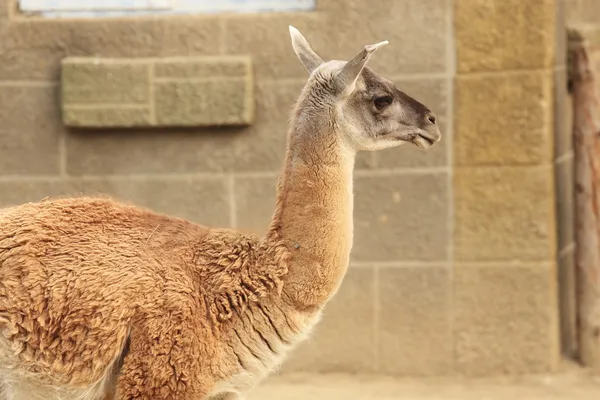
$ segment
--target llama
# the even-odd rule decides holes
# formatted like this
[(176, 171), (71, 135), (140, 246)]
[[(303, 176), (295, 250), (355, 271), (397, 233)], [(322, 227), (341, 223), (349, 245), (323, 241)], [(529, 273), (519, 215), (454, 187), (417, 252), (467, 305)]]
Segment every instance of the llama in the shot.
[(328, 301), (336, 294), (347, 269), (353, 240), (353, 168), (356, 153), (394, 147), (408, 142), (426, 150), (442, 138), (431, 110), (396, 88), (392, 83), (366, 66), (371, 54), (388, 42), (365, 46), (351, 61), (322, 61), (299, 31), (290, 26), (292, 48), (310, 75), (292, 111), (285, 162), (277, 187), (276, 208), (266, 234), (260, 238), (229, 229), (210, 228), (105, 197), (49, 198), (0, 211), (0, 386), (5, 400), (112, 399), (240, 399), (281, 364), (288, 353), (312, 331)]

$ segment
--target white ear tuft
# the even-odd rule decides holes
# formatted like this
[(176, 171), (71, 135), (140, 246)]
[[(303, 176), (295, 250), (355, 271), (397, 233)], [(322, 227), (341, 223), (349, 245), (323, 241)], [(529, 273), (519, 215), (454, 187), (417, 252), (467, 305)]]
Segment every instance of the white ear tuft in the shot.
[(303, 36), (299, 31), (298, 29), (291, 25), (289, 25), (289, 31), (292, 38), (293, 40), (294, 36), (300, 37), (304, 37)]
[(291, 38), (293, 48), (296, 54), (300, 61), (310, 74), (311, 72), (324, 62), (321, 57), (316, 54), (302, 34), (294, 27), (290, 25), (289, 30)]
[(381, 47), (389, 44), (389, 41), (385, 40), (375, 44), (365, 46), (367, 47), (369, 52), (373, 52), (380, 48)]

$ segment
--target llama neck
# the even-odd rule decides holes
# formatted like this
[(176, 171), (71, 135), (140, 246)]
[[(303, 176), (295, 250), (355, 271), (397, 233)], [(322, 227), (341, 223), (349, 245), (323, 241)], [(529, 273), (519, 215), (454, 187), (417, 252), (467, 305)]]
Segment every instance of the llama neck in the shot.
[(325, 130), (308, 129), (302, 130), (296, 128), (291, 131), (285, 167), (278, 186), (277, 205), (268, 236), (285, 242), (292, 254), (283, 288), (285, 294), (294, 307), (308, 310), (322, 307), (336, 292), (347, 269), (353, 240), (353, 185), (352, 178), (355, 153), (344, 146), (335, 135)]

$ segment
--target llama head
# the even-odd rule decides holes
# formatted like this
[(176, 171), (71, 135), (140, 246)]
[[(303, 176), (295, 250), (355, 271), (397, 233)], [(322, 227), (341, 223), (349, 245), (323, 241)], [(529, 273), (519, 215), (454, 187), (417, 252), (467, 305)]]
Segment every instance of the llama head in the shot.
[(289, 27), (293, 49), (310, 76), (303, 93), (305, 99), (302, 111), (307, 119), (320, 120), (316, 124), (332, 126), (354, 150), (376, 150), (394, 147), (409, 142), (421, 148), (428, 148), (440, 141), (441, 137), (434, 113), (427, 107), (413, 98), (396, 88), (392, 82), (366, 66), (371, 55), (379, 48), (387, 44), (387, 41), (365, 46), (353, 59), (347, 62), (335, 60), (325, 62), (311, 47), (302, 34), (295, 27)]

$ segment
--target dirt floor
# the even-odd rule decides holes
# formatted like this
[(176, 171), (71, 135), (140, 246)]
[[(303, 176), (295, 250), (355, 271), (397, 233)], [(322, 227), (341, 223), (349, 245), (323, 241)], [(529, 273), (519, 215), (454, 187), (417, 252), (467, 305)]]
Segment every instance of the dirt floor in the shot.
[(431, 378), (415, 379), (369, 376), (335, 375), (295, 375), (275, 376), (270, 378), (251, 393), (248, 400), (389, 400), (393, 399), (406, 400), (600, 400), (600, 377), (593, 377), (584, 371), (571, 369), (560, 374), (514, 378), (501, 378), (470, 380), (455, 378)]

